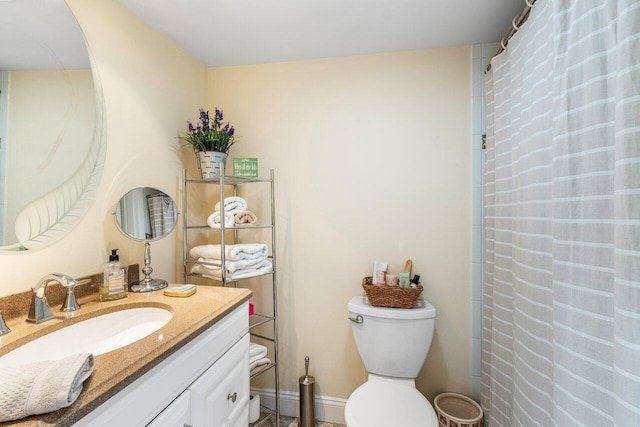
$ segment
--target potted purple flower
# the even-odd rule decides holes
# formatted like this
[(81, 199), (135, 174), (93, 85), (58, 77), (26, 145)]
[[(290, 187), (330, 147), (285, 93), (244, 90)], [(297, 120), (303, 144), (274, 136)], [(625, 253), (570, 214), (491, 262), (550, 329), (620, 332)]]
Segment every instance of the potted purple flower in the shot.
[(230, 148), (236, 141), (234, 127), (228, 123), (223, 123), (223, 112), (215, 107), (215, 114), (213, 118), (210, 117), (209, 112), (201, 108), (198, 123), (195, 125), (188, 121), (188, 131), (178, 137), (190, 144), (196, 155), (199, 161), (200, 174), (203, 179), (220, 178), (220, 163), (225, 163)]

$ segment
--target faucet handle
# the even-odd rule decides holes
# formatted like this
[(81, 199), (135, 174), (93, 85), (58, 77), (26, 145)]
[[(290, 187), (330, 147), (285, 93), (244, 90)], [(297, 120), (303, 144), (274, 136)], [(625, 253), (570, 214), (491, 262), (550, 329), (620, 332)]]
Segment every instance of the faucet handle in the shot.
[(75, 295), (75, 290), (76, 286), (84, 284), (91, 282), (91, 279), (85, 279), (80, 281), (70, 280), (61, 282), (63, 286), (67, 287), (67, 295), (65, 300), (61, 308), (61, 311), (66, 312), (70, 312), (78, 310), (80, 306), (77, 301)]
[(2, 315), (2, 311), (0, 309), (0, 336), (3, 335), (4, 335), (10, 332), (10, 329), (6, 324)]
[(28, 322), (32, 322), (37, 324), (55, 318), (47, 302), (44, 291), (44, 287), (39, 287), (35, 288), (32, 288), (33, 292), (33, 297), (27, 319)]

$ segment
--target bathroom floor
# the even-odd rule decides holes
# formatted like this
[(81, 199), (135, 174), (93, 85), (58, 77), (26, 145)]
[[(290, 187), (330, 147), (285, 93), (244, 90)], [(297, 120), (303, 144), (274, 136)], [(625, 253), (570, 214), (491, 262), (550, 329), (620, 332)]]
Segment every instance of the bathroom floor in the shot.
[[(287, 417), (281, 415), (280, 420), (280, 427), (299, 427), (299, 422), (298, 418)], [(251, 427), (276, 427), (275, 416), (271, 416), (268, 420), (264, 420), (264, 422), (258, 421), (249, 425)], [(347, 427), (343, 424), (340, 424), (317, 421), (316, 423), (316, 427)], [(260, 420), (270, 412), (269, 410), (265, 410), (268, 412), (261, 412)]]

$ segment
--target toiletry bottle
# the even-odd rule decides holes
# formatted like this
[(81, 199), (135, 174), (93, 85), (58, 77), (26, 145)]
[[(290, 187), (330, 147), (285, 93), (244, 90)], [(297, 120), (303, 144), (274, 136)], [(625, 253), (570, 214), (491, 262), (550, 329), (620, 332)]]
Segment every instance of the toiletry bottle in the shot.
[(107, 301), (116, 300), (127, 296), (126, 269), (119, 261), (119, 257), (117, 253), (118, 249), (113, 249), (108, 261), (104, 268), (104, 280), (99, 289), (99, 297), (100, 301)]
[(375, 260), (374, 265), (374, 270), (372, 278), (372, 285), (385, 285), (385, 275), (389, 264)]
[(406, 288), (410, 287), (410, 273), (408, 272), (400, 272), (398, 273), (399, 279), (399, 286), (402, 288)]
[(411, 288), (417, 288), (419, 284), (420, 276), (416, 274), (413, 278), (410, 285)]

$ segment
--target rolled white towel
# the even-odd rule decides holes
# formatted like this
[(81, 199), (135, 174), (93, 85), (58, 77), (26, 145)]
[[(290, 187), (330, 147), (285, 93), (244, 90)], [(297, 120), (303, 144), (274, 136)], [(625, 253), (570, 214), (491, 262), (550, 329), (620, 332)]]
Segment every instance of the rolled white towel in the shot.
[[(228, 274), (227, 276), (227, 280), (237, 280), (257, 276), (271, 272), (273, 268), (270, 260), (264, 259), (256, 268), (246, 269), (240, 269)], [(191, 269), (191, 273), (196, 274), (200, 274), (203, 276), (217, 280), (221, 280), (222, 279), (220, 267), (201, 264), (195, 264)]]
[(248, 210), (244, 210), (239, 212), (235, 213), (234, 218), (235, 225), (255, 225), (257, 221), (256, 214)]
[(33, 415), (51, 412), (71, 405), (78, 398), (83, 386), (83, 382), (93, 373), (93, 355), (86, 353), (69, 356), (59, 360), (38, 362), (24, 365), (0, 368), (0, 422), (14, 420)]
[[(247, 204), (246, 200), (240, 197), (236, 196), (232, 196), (224, 198), (224, 209), (225, 213), (228, 212), (235, 214), (236, 213), (247, 209)], [(215, 211), (220, 211), (220, 202), (217, 202), (214, 208)]]
[(265, 368), (271, 364), (271, 360), (267, 357), (265, 357), (254, 361), (255, 362), (249, 364), (249, 368), (250, 374), (252, 374), (256, 373)]
[[(232, 273), (239, 270), (243, 270), (256, 269), (261, 268), (266, 265), (264, 261), (267, 260), (267, 256), (261, 258), (253, 260), (226, 261), (225, 264), (226, 264), (227, 272)], [(208, 269), (219, 270), (221, 264), (220, 260), (210, 259), (204, 258), (200, 257), (202, 258), (198, 258), (198, 262), (202, 264), (203, 267)]]
[(254, 356), (263, 352), (267, 352), (267, 347), (256, 343), (251, 342), (249, 348), (249, 355), (251, 359)]
[[(225, 259), (228, 261), (234, 261), (250, 259), (258, 259), (266, 257), (268, 254), (268, 247), (266, 244), (254, 243), (245, 244), (225, 245)], [(215, 259), (221, 259), (221, 245), (217, 244), (210, 245), (202, 245), (193, 247), (190, 251), (191, 257), (195, 259), (202, 257), (202, 258)]]
[[(212, 228), (217, 229), (221, 228), (221, 212), (217, 211), (210, 215), (207, 219), (207, 224)], [(233, 214), (226, 211), (224, 215), (225, 219), (224, 227), (233, 227), (235, 223)]]
[(252, 363), (267, 356), (267, 348), (264, 346), (258, 344), (252, 343), (250, 343), (249, 356), (249, 363)]

